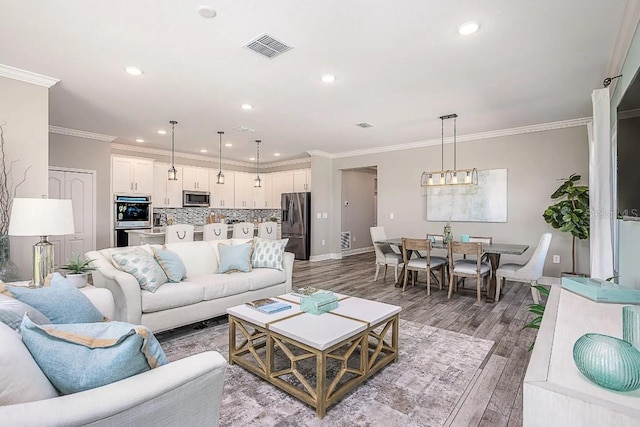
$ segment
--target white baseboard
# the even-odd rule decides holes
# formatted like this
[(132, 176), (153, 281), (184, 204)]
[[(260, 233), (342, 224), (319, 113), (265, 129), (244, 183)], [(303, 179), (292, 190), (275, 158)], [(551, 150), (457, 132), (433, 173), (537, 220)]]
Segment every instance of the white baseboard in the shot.
[(342, 254), (340, 253), (328, 253), (330, 254), (313, 255), (310, 257), (310, 261), (313, 262), (323, 261), (333, 259), (335, 260), (342, 259)]
[(353, 249), (342, 251), (342, 257), (347, 256), (364, 253), (373, 252), (374, 252), (374, 248), (375, 247), (372, 246), (368, 247)]

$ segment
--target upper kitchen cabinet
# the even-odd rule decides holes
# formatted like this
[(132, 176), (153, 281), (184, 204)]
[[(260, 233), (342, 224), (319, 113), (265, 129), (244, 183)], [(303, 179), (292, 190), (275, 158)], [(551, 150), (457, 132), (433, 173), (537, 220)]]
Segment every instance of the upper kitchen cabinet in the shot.
[(293, 180), (293, 171), (285, 171), (283, 172), (276, 172), (271, 174), (272, 185), (271, 194), (271, 202), (270, 207), (278, 210), (281, 206), (281, 193), (290, 193), (294, 191)]
[(307, 192), (311, 191), (311, 169), (303, 169), (299, 170), (293, 170), (293, 192)]
[(249, 173), (239, 172), (235, 172), (235, 208), (246, 209), (253, 208), (253, 183), (254, 175)]
[[(177, 208), (182, 207), (182, 184), (181, 180), (168, 180), (168, 170), (171, 164), (155, 163), (153, 168), (154, 172), (154, 189), (152, 198), (153, 208)], [(180, 167), (177, 167), (178, 171), (178, 176), (180, 176)]]
[(113, 193), (137, 194), (153, 194), (154, 175), (153, 160), (127, 157), (112, 156), (112, 189)]
[(215, 208), (225, 208), (230, 209), (234, 208), (235, 182), (235, 173), (231, 171), (223, 171), (225, 178), (224, 184), (217, 184), (217, 175), (218, 171), (214, 170), (211, 170), (210, 177), (210, 190), (211, 194), (210, 201), (210, 207)]
[(209, 178), (209, 169), (205, 168), (183, 166), (183, 175), (182, 189), (185, 190), (206, 191), (210, 191)]

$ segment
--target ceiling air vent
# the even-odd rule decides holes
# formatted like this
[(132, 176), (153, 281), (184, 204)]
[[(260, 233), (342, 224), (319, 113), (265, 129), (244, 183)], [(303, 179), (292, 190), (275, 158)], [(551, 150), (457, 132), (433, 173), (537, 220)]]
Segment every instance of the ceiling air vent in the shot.
[(243, 126), (238, 126), (234, 128), (233, 129), (240, 132), (249, 132), (254, 133), (257, 131), (254, 129)]
[(360, 122), (362, 123), (357, 123), (356, 126), (363, 128), (368, 128), (373, 127), (373, 125), (369, 123), (365, 122)]
[(267, 58), (271, 59), (293, 48), (267, 34), (264, 34), (247, 43), (245, 47)]

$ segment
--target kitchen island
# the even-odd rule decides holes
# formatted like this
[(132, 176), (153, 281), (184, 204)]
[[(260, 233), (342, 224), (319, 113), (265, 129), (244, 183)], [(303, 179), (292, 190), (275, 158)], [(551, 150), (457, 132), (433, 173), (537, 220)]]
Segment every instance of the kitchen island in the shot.
[[(146, 229), (138, 230), (134, 229), (130, 230), (126, 230), (129, 238), (129, 246), (136, 246), (148, 244), (165, 244), (165, 226), (161, 227), (154, 227), (151, 229)], [(194, 225), (194, 240), (199, 241), (203, 240), (203, 236), (202, 225)], [(233, 224), (227, 224), (227, 238), (232, 238)], [(257, 235), (258, 225), (260, 223), (255, 223), (254, 234)], [(278, 223), (278, 239), (281, 235), (280, 226)]]

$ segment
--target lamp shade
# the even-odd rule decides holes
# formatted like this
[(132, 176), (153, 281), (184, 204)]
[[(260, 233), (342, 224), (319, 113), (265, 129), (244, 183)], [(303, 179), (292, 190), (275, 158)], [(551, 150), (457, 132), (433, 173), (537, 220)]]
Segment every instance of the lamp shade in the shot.
[(14, 236), (46, 236), (74, 234), (74, 229), (73, 210), (72, 201), (67, 199), (20, 198), (14, 198), (12, 208), (9, 227), (8, 234)]

